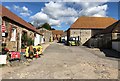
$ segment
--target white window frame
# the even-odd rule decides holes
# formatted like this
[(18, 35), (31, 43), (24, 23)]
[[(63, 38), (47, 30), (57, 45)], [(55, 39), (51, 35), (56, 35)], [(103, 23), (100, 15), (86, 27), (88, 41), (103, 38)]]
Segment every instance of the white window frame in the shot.
[(120, 33), (117, 33), (117, 39), (120, 39)]
[[(11, 37), (11, 41), (16, 41), (16, 28), (12, 28), (12, 32), (11, 35), (12, 33)], [(14, 30), (14, 31), (13, 32), (13, 30)]]

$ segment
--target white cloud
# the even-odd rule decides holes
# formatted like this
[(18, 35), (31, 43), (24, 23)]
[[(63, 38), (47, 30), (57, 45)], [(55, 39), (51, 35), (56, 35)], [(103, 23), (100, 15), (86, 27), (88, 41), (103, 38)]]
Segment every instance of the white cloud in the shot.
[(14, 10), (18, 10), (19, 12), (20, 8), (20, 7), (16, 5), (13, 5), (13, 8)]
[(78, 17), (65, 17), (61, 18), (61, 21), (65, 22), (65, 24), (70, 25), (78, 19)]
[(10, 10), (10, 7), (9, 6), (5, 6), (6, 8)]
[(60, 20), (49, 19), (49, 24), (55, 26), (56, 25), (60, 26)]
[(91, 7), (89, 3), (87, 4), (86, 4), (82, 6), (83, 8), (80, 12), (79, 14), (82, 15), (86, 16), (90, 16), (103, 17), (108, 16), (106, 14), (108, 6), (106, 5), (98, 5), (101, 3), (91, 3), (92, 5)]
[(22, 13), (21, 11), (20, 15), (27, 17), (25, 16), (30, 16), (30, 14), (28, 13)]
[(106, 3), (105, 5), (105, 2), (71, 2), (73, 3), (69, 2), (56, 2), (50, 1), (49, 3), (45, 3), (45, 7), (42, 8), (39, 12), (32, 16), (30, 18), (32, 22), (36, 23), (35, 21), (37, 20), (37, 22), (38, 25), (43, 24), (44, 21), (44, 23), (47, 22), (51, 24), (49, 25), (54, 25), (59, 26), (62, 24), (60, 23), (65, 23), (70, 25), (79, 17), (84, 15), (85, 16), (105, 17), (107, 12), (108, 7)]
[(49, 20), (47, 19), (49, 19), (47, 15), (41, 12), (39, 12), (33, 16), (30, 17), (30, 19), (35, 20), (39, 20), (37, 21), (44, 22)]
[(57, 3), (51, 1), (50, 3), (46, 4), (45, 5), (45, 6), (42, 10), (42, 12), (48, 15), (52, 18), (54, 19), (58, 19), (60, 17), (65, 17), (72, 16), (76, 16), (77, 14), (76, 10), (72, 8), (66, 7), (65, 7), (63, 3), (59, 2), (55, 2)]
[(33, 24), (36, 26), (38, 26), (49, 21), (49, 17), (45, 14), (41, 12), (39, 12), (34, 15), (29, 18), (31, 19)]
[(31, 19), (33, 24), (36, 26), (38, 26), (42, 24), (47, 22), (48, 23), (51, 25), (60, 25), (60, 21), (58, 20), (53, 19), (48, 17), (48, 15), (46, 15), (46, 14), (42, 12), (40, 12), (36, 13), (33, 17), (32, 15), (30, 18)]
[(28, 8), (24, 6), (22, 7), (23, 11), (27, 12), (28, 10)]
[(19, 11), (21, 16), (26, 16), (24, 17), (29, 16), (31, 15), (29, 14), (33, 13), (25, 6), (21, 7), (16, 5), (13, 5), (13, 9), (17, 11), (18, 13)]

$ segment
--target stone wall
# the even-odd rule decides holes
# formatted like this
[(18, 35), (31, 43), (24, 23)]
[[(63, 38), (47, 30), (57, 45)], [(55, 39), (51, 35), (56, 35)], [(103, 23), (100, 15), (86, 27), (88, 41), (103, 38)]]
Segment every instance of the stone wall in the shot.
[[(6, 32), (8, 32), (8, 37), (4, 39), (6, 39), (6, 45), (8, 46), (6, 46), (9, 50), (14, 51), (21, 51), (21, 41), (22, 31), (26, 31), (28, 36), (33, 38), (34, 40), (34, 32), (31, 31), (20, 25), (19, 25), (12, 21), (7, 19), (3, 19), (4, 22), (5, 20), (6, 26)], [(11, 34), (10, 30), (11, 26), (16, 28), (16, 40), (15, 41), (11, 41), (11, 37), (10, 34)]]
[(80, 41), (81, 46), (82, 45), (88, 41), (91, 37), (91, 29), (70, 29), (70, 37), (78, 37), (79, 36), (80, 40), (79, 38)]
[(91, 37), (91, 30), (89, 29), (81, 29), (81, 34), (80, 38), (81, 42), (82, 45), (86, 43)]
[(44, 28), (39, 28), (41, 29), (38, 29), (40, 33), (42, 33), (45, 39), (45, 42), (50, 42), (50, 37), (52, 41), (53, 39), (52, 31), (50, 31)]

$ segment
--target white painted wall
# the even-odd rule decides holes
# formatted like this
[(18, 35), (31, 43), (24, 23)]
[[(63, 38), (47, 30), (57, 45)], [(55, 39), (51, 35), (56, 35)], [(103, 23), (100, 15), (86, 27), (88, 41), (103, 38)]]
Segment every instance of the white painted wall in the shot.
[(40, 35), (38, 34), (36, 34), (36, 36), (34, 40), (34, 46), (38, 46), (36, 45), (40, 44)]
[(44, 36), (41, 36), (41, 44), (44, 43)]
[(120, 52), (120, 42), (112, 42), (112, 49), (113, 49)]
[(67, 40), (67, 36), (63, 36), (62, 38), (61, 36), (61, 39), (65, 39), (66, 42)]
[(65, 41), (67, 41), (67, 36), (65, 36)]

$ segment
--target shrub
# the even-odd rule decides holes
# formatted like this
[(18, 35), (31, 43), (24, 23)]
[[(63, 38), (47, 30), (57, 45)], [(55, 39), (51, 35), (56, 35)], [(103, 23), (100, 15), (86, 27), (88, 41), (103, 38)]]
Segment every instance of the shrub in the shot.
[(28, 38), (27, 43), (28, 47), (29, 46), (34, 44), (34, 40), (32, 38)]

